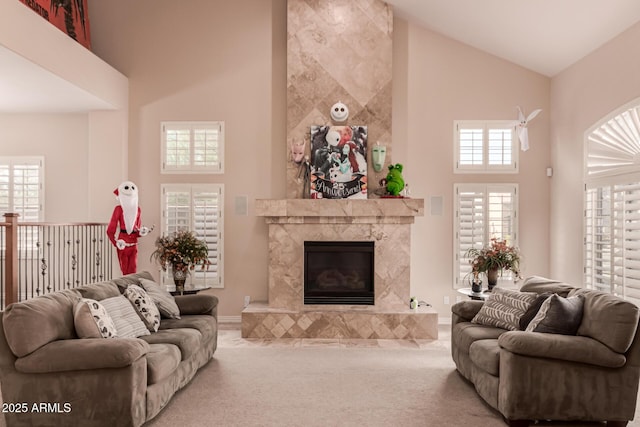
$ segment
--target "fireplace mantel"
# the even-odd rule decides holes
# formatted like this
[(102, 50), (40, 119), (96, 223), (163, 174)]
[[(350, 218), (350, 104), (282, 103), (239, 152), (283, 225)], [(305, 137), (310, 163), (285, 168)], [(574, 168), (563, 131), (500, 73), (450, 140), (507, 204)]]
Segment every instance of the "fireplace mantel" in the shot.
[[(269, 293), (268, 302), (250, 304), (242, 313), (242, 336), (254, 338), (306, 337), (327, 338), (437, 338), (437, 313), (432, 310), (413, 311), (409, 309), (410, 289), (411, 228), (416, 216), (424, 216), (424, 199), (390, 198), (386, 199), (258, 199), (255, 203), (256, 215), (264, 218), (269, 230), (269, 270), (268, 279)], [(374, 305), (330, 305), (304, 304), (304, 245), (306, 241), (374, 241)]]
[[(306, 199), (257, 199), (255, 205), (256, 215), (264, 217), (267, 223), (333, 222), (366, 223), (413, 223), (415, 216), (424, 216), (424, 199), (402, 198), (386, 198), (382, 199), (326, 199), (322, 200)], [(342, 221), (336, 220), (342, 217)]]

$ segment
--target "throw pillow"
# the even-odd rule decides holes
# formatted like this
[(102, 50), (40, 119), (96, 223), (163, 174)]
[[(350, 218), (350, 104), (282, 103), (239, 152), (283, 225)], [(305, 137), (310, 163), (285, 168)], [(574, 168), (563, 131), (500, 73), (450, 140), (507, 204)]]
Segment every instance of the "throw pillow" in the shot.
[(151, 280), (140, 278), (139, 280), (141, 285), (155, 303), (161, 314), (163, 316), (167, 318), (180, 319), (180, 312), (173, 296), (158, 284)]
[(134, 308), (147, 328), (151, 332), (157, 332), (160, 324), (160, 313), (157, 307), (151, 298), (144, 289), (136, 285), (130, 285), (125, 290), (124, 295), (133, 305)]
[(101, 300), (101, 303), (113, 320), (115, 324), (118, 336), (122, 338), (133, 338), (145, 335), (149, 335), (150, 333), (127, 298), (122, 295)]
[(76, 333), (79, 338), (113, 338), (117, 337), (117, 329), (112, 319), (102, 304), (95, 300), (83, 298), (76, 302), (73, 309), (74, 323)]
[(520, 330), (524, 331), (531, 321), (535, 317), (539, 310), (542, 305), (547, 298), (553, 294), (550, 292), (544, 292), (539, 295), (531, 306), (521, 317), (519, 322), (519, 326)]
[(564, 298), (554, 293), (542, 305), (536, 315), (526, 328), (526, 332), (536, 332), (551, 333), (567, 335), (576, 335), (577, 331), (581, 324), (584, 304), (584, 296), (580, 295)]
[(538, 294), (505, 289), (496, 287), (485, 302), (480, 310), (472, 320), (473, 323), (496, 327), (513, 331), (519, 329), (519, 321), (522, 316), (534, 302)]

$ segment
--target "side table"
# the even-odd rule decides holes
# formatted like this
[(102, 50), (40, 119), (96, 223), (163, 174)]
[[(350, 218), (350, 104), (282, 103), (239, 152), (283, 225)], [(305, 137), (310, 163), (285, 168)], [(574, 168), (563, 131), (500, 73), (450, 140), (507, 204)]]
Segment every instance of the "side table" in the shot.
[(467, 296), (472, 300), (481, 300), (483, 301), (487, 299), (491, 294), (491, 292), (487, 290), (484, 290), (480, 292), (473, 292), (471, 288), (461, 288), (457, 290), (457, 291), (462, 294)]
[(169, 292), (172, 296), (185, 295), (191, 295), (199, 293), (199, 292), (204, 290), (211, 289), (211, 287), (203, 287), (201, 288), (195, 288), (185, 289), (181, 292), (176, 290), (170, 291)]

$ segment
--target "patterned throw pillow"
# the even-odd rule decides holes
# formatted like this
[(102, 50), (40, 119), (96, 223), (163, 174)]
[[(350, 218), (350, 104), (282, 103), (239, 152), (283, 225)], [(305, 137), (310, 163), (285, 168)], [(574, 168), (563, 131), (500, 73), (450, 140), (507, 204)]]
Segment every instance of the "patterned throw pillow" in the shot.
[(151, 298), (144, 289), (136, 285), (130, 285), (125, 290), (124, 295), (132, 304), (147, 328), (151, 332), (157, 332), (160, 324), (160, 312)]
[(140, 278), (140, 284), (153, 300), (162, 315), (166, 318), (180, 319), (180, 312), (173, 296), (159, 285), (153, 281), (144, 278)]
[(117, 329), (112, 319), (102, 304), (95, 300), (91, 299), (81, 298), (74, 306), (73, 315), (74, 313), (74, 324), (78, 338), (113, 338), (117, 337)]
[(477, 314), (472, 320), (473, 323), (496, 327), (513, 331), (519, 330), (519, 320), (534, 302), (539, 295), (535, 293), (523, 292), (505, 289), (496, 287)]
[(526, 332), (536, 332), (551, 333), (567, 335), (576, 335), (582, 320), (584, 301), (584, 295), (577, 295), (565, 298), (555, 294), (549, 297), (542, 305), (536, 315), (526, 328)]
[(121, 338), (133, 338), (151, 334), (127, 298), (124, 295), (103, 299), (101, 303), (113, 320), (115, 324), (118, 336)]

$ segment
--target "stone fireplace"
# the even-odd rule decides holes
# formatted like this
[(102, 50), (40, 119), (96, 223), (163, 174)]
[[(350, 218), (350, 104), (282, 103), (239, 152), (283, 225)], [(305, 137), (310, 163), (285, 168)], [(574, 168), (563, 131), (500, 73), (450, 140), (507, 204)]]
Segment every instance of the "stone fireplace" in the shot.
[[(305, 199), (287, 199), (283, 200), (256, 200), (257, 215), (265, 217), (269, 230), (269, 270), (268, 274), (269, 296), (267, 302), (250, 304), (242, 313), (242, 336), (248, 338), (374, 338), (393, 339), (416, 338), (437, 338), (437, 313), (430, 309), (409, 310), (410, 288), (410, 228), (416, 216), (423, 215), (424, 199), (313, 200)], [(373, 242), (373, 266), (374, 304), (305, 304), (304, 291), (305, 242)]]

